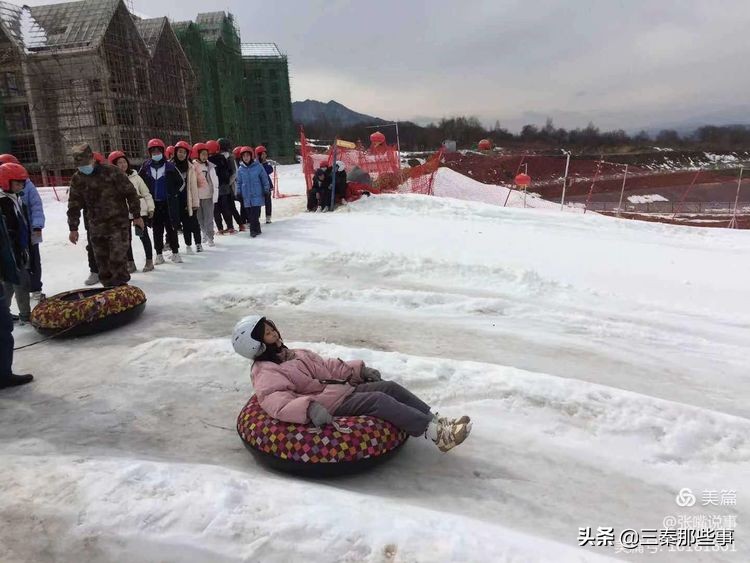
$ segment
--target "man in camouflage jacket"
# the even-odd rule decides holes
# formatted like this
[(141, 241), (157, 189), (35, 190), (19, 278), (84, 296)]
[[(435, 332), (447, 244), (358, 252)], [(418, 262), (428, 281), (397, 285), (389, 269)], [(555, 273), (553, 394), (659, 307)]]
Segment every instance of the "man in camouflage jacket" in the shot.
[(129, 232), (130, 226), (129, 212), (134, 217), (133, 224), (143, 229), (143, 222), (140, 216), (140, 204), (137, 192), (125, 174), (116, 167), (95, 162), (91, 148), (87, 143), (73, 148), (73, 158), (78, 170), (71, 179), (68, 208), (69, 239), (74, 245), (79, 241), (78, 229), (82, 209), (86, 212), (91, 242), (99, 271), (99, 279), (104, 287), (113, 287), (126, 284), (131, 279), (127, 269), (127, 251), (130, 246)]

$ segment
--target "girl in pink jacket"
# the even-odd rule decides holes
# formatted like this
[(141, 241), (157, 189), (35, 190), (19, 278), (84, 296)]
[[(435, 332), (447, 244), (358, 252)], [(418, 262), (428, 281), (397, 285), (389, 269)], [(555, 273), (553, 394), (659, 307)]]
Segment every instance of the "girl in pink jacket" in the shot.
[(467, 415), (457, 419), (444, 418), (432, 413), (429, 405), (395, 382), (382, 380), (378, 370), (365, 366), (361, 360), (346, 362), (339, 359), (324, 358), (311, 351), (298, 349), (292, 350), (286, 347), (275, 324), (264, 317), (253, 316), (242, 319), (234, 328), (233, 343), (235, 351), (244, 357), (254, 360), (251, 372), (253, 385), (261, 407), (271, 416), (285, 422), (320, 426), (331, 423), (340, 431), (346, 433), (348, 429), (339, 427), (333, 416), (349, 416), (366, 415), (386, 420), (413, 436), (423, 435), (432, 439), (441, 451), (446, 452), (464, 441), (471, 431), (471, 421)]

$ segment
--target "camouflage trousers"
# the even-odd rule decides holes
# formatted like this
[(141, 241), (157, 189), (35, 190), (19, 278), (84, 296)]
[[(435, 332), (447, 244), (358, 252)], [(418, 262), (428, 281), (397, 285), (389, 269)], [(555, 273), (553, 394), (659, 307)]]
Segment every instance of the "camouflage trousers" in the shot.
[(99, 279), (104, 287), (112, 287), (126, 284), (130, 279), (130, 275), (127, 270), (127, 254), (130, 247), (129, 225), (109, 227), (105, 232), (93, 231), (90, 236), (91, 243), (99, 272)]

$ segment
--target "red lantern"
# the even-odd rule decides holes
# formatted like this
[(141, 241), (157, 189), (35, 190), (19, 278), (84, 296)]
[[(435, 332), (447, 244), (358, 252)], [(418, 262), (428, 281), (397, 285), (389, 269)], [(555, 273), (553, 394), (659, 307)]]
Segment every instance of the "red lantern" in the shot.
[(386, 143), (386, 138), (384, 134), (378, 131), (376, 131), (370, 135), (370, 140), (372, 145), (375, 146)]
[(531, 183), (531, 177), (524, 173), (519, 173), (515, 178), (515, 182), (516, 186), (524, 188), (528, 188)]
[(478, 145), (478, 149), (484, 151), (488, 151), (492, 149), (492, 144), (490, 140), (488, 139), (483, 139), (479, 141)]

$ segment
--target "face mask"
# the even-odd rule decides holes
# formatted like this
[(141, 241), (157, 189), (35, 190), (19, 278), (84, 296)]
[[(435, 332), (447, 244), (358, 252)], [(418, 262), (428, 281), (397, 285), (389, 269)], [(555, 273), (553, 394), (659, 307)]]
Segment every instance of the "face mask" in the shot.
[(92, 174), (94, 170), (94, 166), (90, 164), (89, 165), (81, 166), (78, 167), (79, 172), (80, 172), (85, 175), (90, 175)]
[(163, 158), (163, 155), (161, 154), (156, 154), (152, 156), (152, 160), (156, 162), (160, 162)]

